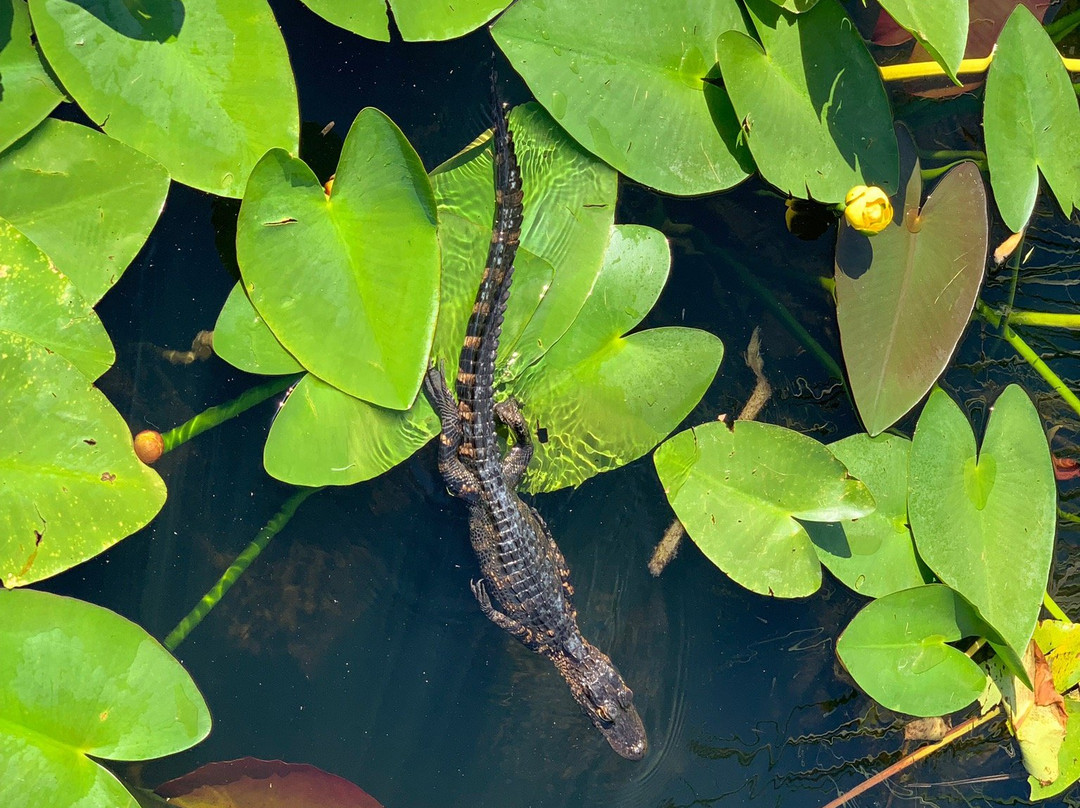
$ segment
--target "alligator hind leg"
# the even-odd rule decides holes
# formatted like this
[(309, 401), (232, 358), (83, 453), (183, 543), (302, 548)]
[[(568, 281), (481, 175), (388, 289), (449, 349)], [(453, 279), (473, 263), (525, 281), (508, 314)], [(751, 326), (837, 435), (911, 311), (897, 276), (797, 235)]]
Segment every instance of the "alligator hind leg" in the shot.
[(442, 367), (433, 365), (427, 372), (424, 379), (424, 390), (429, 402), (439, 417), (441, 424), (441, 432), (439, 437), (438, 468), (450, 493), (471, 503), (478, 500), (479, 490), (479, 482), (475, 474), (462, 463), (458, 453), (463, 438), (460, 415), (453, 395), (447, 385)]
[(514, 444), (507, 453), (502, 462), (502, 472), (510, 489), (517, 488), (534, 453), (528, 426), (521, 413), (518, 402), (511, 397), (495, 405), (495, 414), (501, 422), (509, 428), (515, 440)]

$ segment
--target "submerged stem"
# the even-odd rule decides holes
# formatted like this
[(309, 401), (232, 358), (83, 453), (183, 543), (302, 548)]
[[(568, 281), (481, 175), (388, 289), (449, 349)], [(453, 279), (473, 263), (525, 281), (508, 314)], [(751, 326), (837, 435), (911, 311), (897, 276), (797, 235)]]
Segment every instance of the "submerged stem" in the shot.
[(230, 402), (214, 406), (195, 416), (180, 426), (163, 433), (164, 451), (167, 452), (207, 430), (235, 417), (248, 409), (287, 389), (297, 381), (299, 376), (295, 374), (283, 377), (277, 377), (246, 391)]
[(1061, 608), (1053, 599), (1048, 592), (1044, 592), (1043, 599), (1043, 607), (1057, 620), (1071, 624), (1072, 622)]
[(228, 567), (216, 583), (166, 637), (163, 645), (172, 652), (218, 603), (221, 599), (266, 547), (276, 534), (285, 527), (301, 504), (309, 497), (322, 488), (303, 488), (298, 490), (284, 503), (279, 511), (269, 520), (252, 541), (237, 557), (233, 564)]

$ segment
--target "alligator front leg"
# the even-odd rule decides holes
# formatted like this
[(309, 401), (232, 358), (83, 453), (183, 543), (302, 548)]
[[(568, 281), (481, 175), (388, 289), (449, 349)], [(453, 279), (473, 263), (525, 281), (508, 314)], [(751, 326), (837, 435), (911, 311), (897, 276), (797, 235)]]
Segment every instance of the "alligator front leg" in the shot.
[(458, 453), (463, 437), (461, 420), (456, 401), (446, 382), (441, 365), (431, 365), (424, 378), (424, 390), (429, 402), (441, 420), (441, 432), (439, 437), (438, 468), (450, 493), (471, 503), (477, 502), (479, 497), (479, 482), (475, 474), (462, 463)]
[(509, 488), (514, 491), (519, 485), (533, 454), (533, 447), (528, 425), (521, 413), (518, 402), (511, 397), (495, 405), (495, 414), (501, 422), (509, 428), (515, 440), (514, 444), (507, 453), (502, 462), (502, 472)]

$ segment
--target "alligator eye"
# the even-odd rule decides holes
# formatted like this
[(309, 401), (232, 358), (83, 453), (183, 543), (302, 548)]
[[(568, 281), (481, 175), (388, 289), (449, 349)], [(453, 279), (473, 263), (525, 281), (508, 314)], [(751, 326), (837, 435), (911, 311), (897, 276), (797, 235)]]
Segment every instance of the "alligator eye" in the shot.
[(631, 706), (634, 695), (632, 691), (629, 687), (622, 687), (617, 694), (617, 700), (620, 707), (627, 709)]
[(613, 712), (607, 704), (602, 704), (597, 709), (597, 713), (602, 720), (608, 723), (613, 723), (615, 719)]

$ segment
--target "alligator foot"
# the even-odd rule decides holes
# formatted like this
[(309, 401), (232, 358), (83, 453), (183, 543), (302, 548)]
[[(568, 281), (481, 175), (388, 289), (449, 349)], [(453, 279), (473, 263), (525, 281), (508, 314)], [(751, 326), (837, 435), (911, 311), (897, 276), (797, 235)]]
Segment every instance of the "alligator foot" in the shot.
[(514, 490), (518, 487), (532, 457), (533, 449), (528, 425), (521, 413), (518, 402), (511, 397), (496, 404), (494, 410), (499, 421), (510, 429), (515, 441), (514, 445), (509, 449), (502, 462), (502, 472), (509, 488)]
[(438, 467), (450, 493), (471, 503), (477, 502), (479, 498), (479, 482), (475, 474), (461, 462), (459, 451), (463, 437), (461, 422), (456, 400), (447, 385), (442, 364), (430, 366), (424, 378), (424, 390), (430, 404), (440, 418), (441, 432), (439, 439)]
[(471, 589), (479, 604), (482, 612), (485, 616), (499, 627), (512, 635), (531, 648), (533, 633), (530, 629), (499, 611), (492, 605), (490, 597), (484, 584), (484, 579), (470, 581)]

